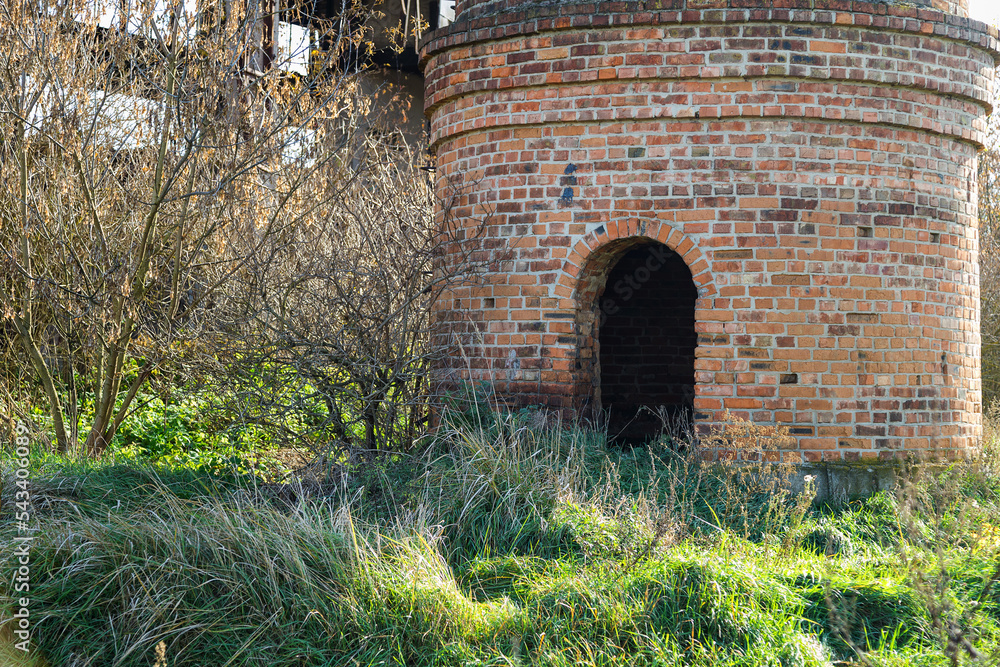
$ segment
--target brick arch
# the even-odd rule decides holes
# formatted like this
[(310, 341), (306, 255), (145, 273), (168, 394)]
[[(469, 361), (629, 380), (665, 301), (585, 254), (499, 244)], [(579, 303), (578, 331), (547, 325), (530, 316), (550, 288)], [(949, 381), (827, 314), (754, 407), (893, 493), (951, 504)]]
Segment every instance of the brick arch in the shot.
[(693, 281), (697, 287), (699, 298), (712, 298), (718, 293), (712, 277), (709, 263), (695, 241), (675, 227), (660, 221), (631, 218), (604, 224), (587, 234), (575, 244), (563, 265), (559, 285), (570, 290), (567, 295), (579, 302), (588, 277), (605, 267), (595, 266), (594, 255), (608, 248), (611, 243), (620, 242), (624, 250), (631, 239), (636, 242), (649, 241), (661, 242), (682, 257), (691, 272)]
[(687, 266), (697, 290), (696, 321), (698, 311), (708, 307), (717, 290), (708, 261), (695, 241), (678, 229), (661, 221), (630, 218), (604, 224), (589, 233), (576, 243), (564, 263), (558, 286), (559, 294), (575, 311), (576, 356), (574, 372), (573, 405), (578, 415), (593, 417), (601, 407), (600, 378), (596, 298), (602, 290), (609, 271), (629, 249), (646, 242), (661, 242), (679, 255)]

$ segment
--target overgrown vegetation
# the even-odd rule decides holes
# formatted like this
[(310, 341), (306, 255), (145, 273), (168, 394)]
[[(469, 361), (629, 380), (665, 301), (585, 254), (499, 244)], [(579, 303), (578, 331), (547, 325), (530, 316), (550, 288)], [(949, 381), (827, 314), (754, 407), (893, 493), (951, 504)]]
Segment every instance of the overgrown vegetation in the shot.
[[(446, 424), (414, 454), (387, 455), (342, 468), (336, 482), (271, 483), (255, 473), (169, 465), (130, 449), (94, 462), (34, 452), (31, 484), (38, 531), (32, 551), (32, 609), (38, 656), (53, 665), (667, 665), (990, 664), (1000, 645), (1000, 592), (996, 571), (1000, 550), (1000, 489), (995, 438), (982, 459), (916, 477), (897, 494), (811, 506), (810, 497), (779, 493), (761, 473), (772, 440), (759, 441), (751, 425), (732, 419), (729, 440), (747, 464), (705, 462), (695, 447), (681, 453), (663, 445), (631, 450), (606, 447), (603, 435), (530, 411), (497, 416), (473, 412)], [(3, 511), (8, 511), (16, 489), (8, 460), (3, 477)], [(12, 523), (4, 522), (2, 539), (14, 536)], [(7, 560), (2, 580), (10, 582), (13, 563)]]
[[(280, 18), (300, 23), (275, 27), (276, 8), (253, 0), (230, 3), (103, 3), (2, 0), (0, 12), (0, 101), (0, 175), (9, 186), (0, 191), (0, 435), (7, 437), (33, 407), (45, 410), (48, 434), (62, 453), (81, 446), (94, 456), (111, 444), (143, 392), (167, 392), (207, 380), (226, 387), (231, 417), (285, 441), (341, 450), (412, 438), (426, 416), (429, 308), (439, 291), (465, 268), (460, 260), (447, 270), (434, 263), (443, 246), (463, 248), (476, 240), (448, 234), (446, 201), (437, 220), (421, 154), (382, 126), (393, 91), (372, 92), (362, 78), (372, 47), (371, 8), (360, 2), (335, 3), (325, 10), (307, 2), (283, 3)], [(288, 36), (275, 51), (281, 27), (296, 28), (306, 41), (292, 54)]]
[(989, 406), (1000, 397), (1000, 107), (996, 107), (988, 120), (987, 147), (979, 153), (978, 174), (978, 193), (980, 293), (982, 347), (983, 406)]
[[(210, 30), (182, 35), (185, 19), (176, 5), (168, 33), (97, 30), (30, 2), (0, 0), (0, 31), (9, 50), (0, 62), (0, 170), (12, 186), (0, 194), (0, 438), (5, 444), (21, 422), (30, 430), (30, 480), (18, 486), (14, 453), (0, 448), (0, 544), (21, 535), (9, 516), (27, 490), (35, 533), (30, 559), (33, 655), (23, 656), (9, 645), (11, 625), (0, 627), (0, 667), (22, 658), (60, 667), (255, 665), (995, 665), (1000, 654), (1000, 444), (992, 415), (979, 460), (914, 472), (898, 492), (815, 504), (810, 481), (798, 496), (787, 489), (794, 469), (782, 430), (735, 419), (700, 443), (675, 436), (639, 449), (609, 447), (604, 434), (533, 411), (499, 414), (477, 391), (447, 397), (444, 422), (428, 435), (432, 390), (431, 304), (445, 284), (475, 270), (476, 237), (450, 238), (446, 203), (434, 222), (428, 183), (413, 156), (371, 136), (372, 110), (343, 59), (364, 50), (363, 5), (347, 2), (339, 19), (325, 24), (319, 61), (296, 78), (271, 70), (248, 73), (244, 55), (261, 47), (254, 2)], [(985, 395), (1000, 387), (998, 158), (991, 148), (980, 163)], [(18, 563), (7, 551), (0, 565), (0, 606), (6, 619), (21, 597), (11, 586)], [(446, 276), (437, 261), (444, 250), (471, 260)], [(314, 466), (293, 472), (287, 450), (308, 451)]]

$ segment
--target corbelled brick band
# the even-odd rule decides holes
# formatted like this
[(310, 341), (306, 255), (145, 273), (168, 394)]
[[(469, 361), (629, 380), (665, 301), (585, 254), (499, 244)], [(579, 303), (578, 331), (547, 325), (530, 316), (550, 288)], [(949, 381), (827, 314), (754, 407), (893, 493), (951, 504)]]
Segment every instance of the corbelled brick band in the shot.
[[(697, 425), (705, 430), (727, 411), (764, 423), (788, 424), (798, 446), (788, 457), (809, 461), (884, 459), (929, 452), (959, 457), (977, 442), (981, 429), (976, 153), (983, 143), (998, 45), (996, 30), (966, 17), (966, 2), (933, 2), (933, 9), (834, 0), (607, 2), (459, 2), (457, 22), (432, 34), (421, 49), (440, 192), (458, 192), (448, 215), (460, 225), (483, 226), (482, 247), (493, 263), (484, 280), (454, 288), (438, 306), (457, 347), (453, 370), (462, 376), (492, 381), (500, 394), (520, 404), (541, 403), (582, 414), (606, 407), (601, 395), (623, 397), (653, 391), (631, 350), (647, 350), (668, 368), (683, 362), (685, 340), (661, 350), (641, 328), (643, 311), (671, 326), (651, 295), (631, 297), (661, 264), (674, 282), (682, 260), (693, 286), (692, 374), (689, 398)], [(626, 313), (604, 330), (623, 351), (604, 354), (601, 326), (608, 312)], [(681, 312), (683, 284), (664, 291), (665, 307)], [(612, 287), (629, 303), (611, 303)]]

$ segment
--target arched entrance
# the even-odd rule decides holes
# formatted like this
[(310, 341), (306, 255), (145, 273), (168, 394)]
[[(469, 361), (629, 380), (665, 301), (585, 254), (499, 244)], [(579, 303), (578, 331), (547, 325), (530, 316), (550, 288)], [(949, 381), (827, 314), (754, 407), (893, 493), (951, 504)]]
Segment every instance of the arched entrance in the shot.
[(603, 291), (597, 299), (597, 338), (600, 397), (601, 406), (608, 418), (609, 436), (622, 443), (640, 443), (659, 432), (662, 424), (657, 412), (677, 423), (686, 424), (691, 417), (694, 394), (694, 363), (697, 338), (694, 325), (697, 290), (690, 271), (681, 256), (662, 243), (650, 241), (629, 248), (609, 270)]

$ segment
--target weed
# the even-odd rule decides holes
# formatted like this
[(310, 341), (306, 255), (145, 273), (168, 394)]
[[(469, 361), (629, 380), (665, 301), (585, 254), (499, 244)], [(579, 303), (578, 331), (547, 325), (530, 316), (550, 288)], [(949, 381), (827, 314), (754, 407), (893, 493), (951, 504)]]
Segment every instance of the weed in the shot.
[[(781, 432), (753, 430), (740, 423), (713, 442), (729, 449), (707, 450), (708, 438), (682, 449), (654, 444), (644, 449), (607, 448), (603, 435), (535, 411), (487, 415), (473, 411), (457, 422), (444, 420), (436, 438), (417, 454), (378, 457), (341, 466), (339, 478), (315, 491), (264, 484), (252, 475), (162, 466), (121, 454), (106, 461), (78, 461), (38, 455), (32, 475), (35, 510), (42, 529), (32, 550), (32, 601), (40, 652), (54, 665), (288, 665), (395, 664), (420, 665), (828, 665), (834, 659), (846, 664), (966, 664), (987, 659), (1000, 643), (997, 567), (1000, 517), (990, 483), (969, 467), (955, 466), (901, 492), (835, 506), (813, 506), (809, 492), (794, 498), (774, 486), (781, 478), (768, 456)], [(13, 500), (8, 482), (0, 506), (5, 513)], [(5, 561), (1, 577), (9, 582), (11, 562)], [(733, 456), (706, 456), (707, 451), (738, 452)]]

